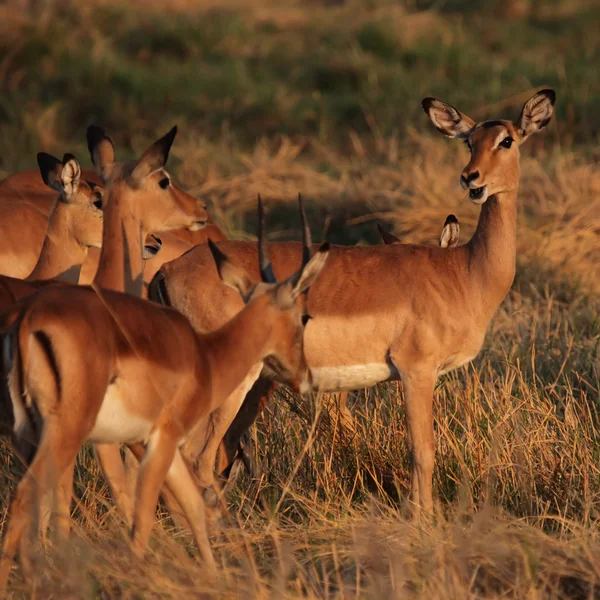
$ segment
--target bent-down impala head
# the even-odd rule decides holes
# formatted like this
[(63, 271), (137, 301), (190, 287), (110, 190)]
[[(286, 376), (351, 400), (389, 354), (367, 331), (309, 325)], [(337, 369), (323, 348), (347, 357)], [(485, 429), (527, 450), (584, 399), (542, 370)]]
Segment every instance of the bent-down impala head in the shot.
[(461, 186), (469, 192), (469, 198), (476, 204), (483, 204), (491, 195), (513, 191), (519, 175), (519, 147), (529, 135), (544, 128), (550, 121), (556, 96), (552, 89), (544, 89), (537, 93), (525, 104), (517, 121), (501, 120), (489, 120), (478, 123), (449, 104), (433, 98), (425, 98), (422, 102), (423, 108), (439, 131), (449, 137), (463, 139), (471, 152), (471, 158), (460, 177)]
[[(268, 252), (263, 204), (259, 195), (258, 200), (259, 243), (258, 247), (261, 282), (255, 284), (245, 270), (236, 266), (209, 239), (209, 246), (215, 260), (222, 282), (238, 291), (245, 302), (262, 298), (273, 308), (272, 314), (267, 321), (278, 334), (272, 338), (272, 346), (265, 361), (267, 367), (275, 378), (290, 385), (294, 389), (303, 393), (309, 391), (311, 384), (310, 373), (304, 356), (303, 345), (303, 330), (311, 316), (306, 313), (304, 295), (323, 268), (329, 252), (329, 244), (325, 242), (311, 258), (311, 237), (300, 194), (298, 199), (303, 229), (303, 244), (302, 263), (298, 271), (283, 281), (278, 283), (275, 277)], [(290, 339), (298, 339), (298, 344), (289, 344)]]

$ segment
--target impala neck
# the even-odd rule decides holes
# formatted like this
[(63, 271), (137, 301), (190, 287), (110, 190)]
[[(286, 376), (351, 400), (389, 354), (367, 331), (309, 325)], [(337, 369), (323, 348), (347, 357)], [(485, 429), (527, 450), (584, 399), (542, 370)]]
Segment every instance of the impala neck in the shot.
[(482, 301), (488, 305), (489, 312), (493, 313), (505, 297), (512, 284), (515, 275), (516, 255), (516, 224), (518, 188), (509, 192), (493, 195), (483, 204), (475, 233), (467, 245), (469, 258), (469, 271), (482, 291), (481, 296)]
[(218, 330), (202, 335), (201, 340), (206, 346), (211, 364), (211, 386), (214, 399), (221, 399), (228, 397), (243, 380), (253, 366), (269, 355), (269, 345), (272, 335), (272, 319), (268, 319), (266, 303), (271, 301), (266, 297), (261, 297), (251, 302), (233, 318)]
[(105, 202), (102, 246), (98, 268), (92, 284), (103, 288), (124, 292), (138, 297), (142, 297), (143, 283), (142, 235), (140, 218), (127, 207), (124, 196), (115, 192), (105, 194), (108, 198)]
[(29, 281), (47, 279), (54, 279), (76, 284), (78, 282), (81, 266), (87, 255), (87, 248), (79, 243), (70, 233), (69, 218), (60, 201), (56, 202), (51, 212), (48, 227), (39, 258), (33, 270), (26, 279)]

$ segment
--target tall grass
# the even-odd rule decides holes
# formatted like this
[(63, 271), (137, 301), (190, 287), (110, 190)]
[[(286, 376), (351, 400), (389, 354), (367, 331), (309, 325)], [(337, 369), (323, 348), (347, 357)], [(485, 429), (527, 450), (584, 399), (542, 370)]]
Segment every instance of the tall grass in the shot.
[[(558, 26), (551, 6), (541, 3), (536, 12), (508, 21), (492, 1), (484, 13), (465, 10), (459, 2), (447, 3), (444, 10), (417, 10), (421, 3), (315, 4), (257, 2), (252, 7), (231, 1), (225, 4), (177, 2), (175, 15), (156, 8), (137, 13), (120, 5), (64, 3), (38, 15), (14, 15), (0, 70), (2, 83), (1, 166), (6, 172), (32, 163), (34, 149), (65, 151), (68, 142), (85, 157), (80, 138), (84, 125), (99, 118), (126, 153), (179, 118), (185, 125), (173, 149), (174, 175), (197, 195), (209, 201), (214, 217), (232, 237), (250, 237), (256, 192), (267, 200), (272, 238), (299, 238), (294, 197), (303, 191), (314, 235), (339, 243), (377, 243), (375, 223), (381, 221), (404, 241), (435, 242), (446, 214), (453, 212), (460, 218), (462, 240), (471, 236), (480, 211), (461, 192), (457, 178), (468, 157), (464, 147), (431, 133), (417, 103), (424, 93), (438, 94), (479, 118), (516, 114), (531, 86), (557, 83), (560, 101), (557, 122), (523, 148), (516, 281), (489, 328), (484, 347), (472, 364), (441, 378), (435, 394), (436, 464), (434, 475), (436, 518), (428, 523), (412, 523), (407, 502), (410, 472), (401, 384), (380, 385), (351, 396), (355, 433), (344, 430), (328, 398), (299, 399), (282, 389), (251, 431), (261, 475), (253, 482), (244, 473), (227, 497), (231, 513), (212, 540), (221, 569), (217, 580), (207, 580), (191, 540), (160, 511), (148, 558), (136, 563), (128, 551), (126, 529), (116, 516), (108, 489), (88, 448), (82, 452), (76, 474), (75, 532), (66, 544), (38, 556), (33, 576), (13, 575), (10, 592), (16, 597), (121, 598), (239, 597), (506, 598), (600, 598), (600, 355), (600, 173), (597, 167), (597, 91), (593, 88), (599, 39), (591, 35), (594, 8), (586, 4), (561, 5), (564, 28)], [(0, 467), (4, 510), (15, 478), (6, 444)]]

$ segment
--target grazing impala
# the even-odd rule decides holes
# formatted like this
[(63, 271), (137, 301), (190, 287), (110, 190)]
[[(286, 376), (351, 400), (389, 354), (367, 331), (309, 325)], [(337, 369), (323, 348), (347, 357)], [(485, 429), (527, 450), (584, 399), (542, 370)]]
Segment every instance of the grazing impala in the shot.
[[(497, 120), (478, 123), (446, 103), (430, 98), (423, 100), (423, 108), (443, 135), (464, 139), (472, 155), (459, 180), (473, 202), (482, 207), (476, 231), (468, 244), (451, 248), (404, 244), (368, 247), (331, 247), (327, 268), (316, 283), (307, 308), (312, 318), (306, 330), (305, 349), (315, 388), (330, 391), (359, 389), (380, 382), (402, 378), (413, 461), (412, 478), (412, 497), (417, 515), (420, 508), (432, 512), (432, 474), (434, 463), (434, 440), (432, 406), (434, 383), (439, 376), (472, 360), (479, 353), (489, 322), (509, 290), (514, 277), (516, 257), (516, 221), (519, 178), (519, 148), (528, 136), (546, 126), (552, 116), (555, 92), (543, 89), (526, 102), (517, 121)], [(214, 330), (242, 308), (241, 300), (224, 288), (212, 271), (208, 249), (198, 247), (161, 268), (151, 285), (150, 297), (163, 299), (186, 315), (198, 331)], [(208, 443), (203, 432), (198, 433), (203, 444), (196, 443), (192, 434), (184, 450), (194, 460), (202, 486), (212, 483), (216, 452), (220, 441), (245, 399), (246, 385), (235, 391), (213, 421)], [(301, 247), (291, 242), (270, 245), (274, 271), (280, 278), (290, 274), (300, 261)], [(218, 247), (256, 275), (255, 245), (247, 242), (221, 242)], [(242, 413), (245, 422), (232, 425), (238, 433), (251, 423), (260, 406), (256, 397), (248, 395)], [(230, 452), (237, 450), (236, 436), (227, 436)], [(265, 362), (263, 375), (270, 378), (272, 371)]]
[(70, 468), (81, 445), (87, 440), (97, 443), (126, 443), (141, 460), (131, 537), (135, 554), (142, 555), (148, 542), (160, 489), (164, 481), (179, 503), (193, 531), (201, 556), (210, 569), (215, 565), (207, 536), (202, 498), (178, 449), (192, 427), (201, 420), (208, 425), (214, 412), (268, 355), (297, 390), (310, 388), (310, 378), (303, 351), (306, 295), (308, 288), (321, 271), (329, 253), (325, 243), (312, 258), (307, 244), (300, 269), (280, 284), (274, 280), (268, 257), (261, 206), (259, 201), (259, 257), (263, 282), (258, 283), (242, 268), (233, 264), (211, 241), (209, 249), (217, 266), (217, 274), (247, 305), (218, 331), (198, 336), (186, 319), (175, 311), (122, 293), (79, 286), (65, 295), (60, 288), (48, 288), (28, 300), (13, 331), (4, 339), (4, 351), (13, 364), (8, 378), (15, 419), (14, 442), (32, 462), (18, 486), (6, 528), (0, 567), (0, 592), (5, 588), (12, 559), (21, 541), (21, 561), (28, 559), (23, 536), (32, 509), (40, 510), (35, 498), (56, 490), (56, 483)]

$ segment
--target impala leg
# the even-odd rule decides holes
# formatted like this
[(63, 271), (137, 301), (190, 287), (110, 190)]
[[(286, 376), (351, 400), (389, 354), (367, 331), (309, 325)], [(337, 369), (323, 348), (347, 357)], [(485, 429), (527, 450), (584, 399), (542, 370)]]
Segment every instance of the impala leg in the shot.
[(266, 405), (275, 388), (275, 383), (265, 378), (259, 377), (246, 396), (241, 406), (227, 430), (220, 445), (217, 466), (217, 472), (227, 479), (227, 485), (232, 485), (231, 477), (225, 475), (232, 467), (236, 459), (241, 459), (252, 477), (256, 478), (258, 474), (258, 468), (252, 456), (251, 448), (247, 448), (243, 441), (245, 434)]
[(404, 385), (407, 420), (413, 465), (412, 470), (412, 499), (414, 503), (414, 516), (418, 519), (421, 509), (431, 515), (433, 511), (432, 479), (434, 464), (434, 451), (433, 417), (432, 410), (435, 375), (428, 373), (416, 375), (407, 374), (403, 379)]
[(203, 562), (210, 571), (216, 570), (216, 565), (209, 541), (206, 524), (204, 501), (178, 449), (166, 477), (166, 484), (181, 506), (190, 525)]
[(175, 455), (177, 444), (177, 438), (164, 429), (157, 428), (151, 435), (142, 460), (140, 464), (136, 492), (136, 498), (132, 530), (131, 529), (132, 549), (136, 556), (142, 557), (146, 549), (154, 520), (155, 511), (161, 487), (166, 477)]
[[(186, 530), (191, 531), (191, 528), (186, 518), (183, 510), (173, 493), (165, 485), (160, 492), (160, 496), (164, 502), (169, 513), (169, 514), (177, 526)], [(128, 446), (130, 453), (135, 459), (137, 463), (136, 472), (139, 471), (139, 464), (143, 459), (145, 452), (143, 445), (138, 444)]]
[(334, 394), (330, 394), (334, 397), (335, 409), (336, 409), (340, 424), (346, 433), (353, 434), (355, 430), (354, 418), (347, 406), (348, 391), (344, 391)]
[(66, 467), (58, 482), (54, 503), (55, 507), (49, 507), (47, 503), (50, 498), (51, 501), (51, 495), (45, 494), (43, 501), (43, 510), (45, 507), (46, 513), (41, 516), (40, 526), (43, 536), (46, 534), (51, 513), (50, 508), (55, 508), (55, 517), (56, 539), (65, 539), (69, 536), (71, 522), (70, 515), (70, 511), (73, 492), (73, 476), (75, 464), (75, 459), (73, 459), (70, 464)]
[(17, 487), (15, 494), (10, 506), (9, 515), (4, 535), (2, 555), (0, 559), (0, 595), (5, 590), (12, 563), (18, 547), (21, 546), (22, 560), (27, 561), (24, 535), (27, 525), (31, 523), (31, 516), (33, 511), (34, 522), (38, 521), (40, 506), (36, 499), (50, 495), (65, 472), (73, 462), (85, 435), (75, 431), (63, 432), (55, 426), (46, 424), (41, 443), (30, 467), (24, 475)]
[(129, 490), (129, 483), (121, 457), (120, 450), (120, 446), (116, 444), (94, 444), (96, 455), (110, 488), (114, 500), (118, 510), (128, 524), (131, 524), (133, 519), (133, 498)]
[[(216, 506), (217, 499), (209, 489), (215, 487), (214, 471), (217, 451), (220, 443), (240, 408), (248, 392), (258, 378), (262, 369), (262, 363), (254, 366), (243, 381), (225, 401), (221, 406), (214, 410), (210, 417), (211, 425), (206, 430), (203, 422), (201, 428), (196, 430), (191, 437), (205, 432), (204, 445), (195, 459), (194, 466), (200, 485), (206, 488), (204, 497), (208, 505), (212, 507)], [(190, 457), (187, 444), (183, 455)], [(198, 443), (197, 438), (194, 443)]]

